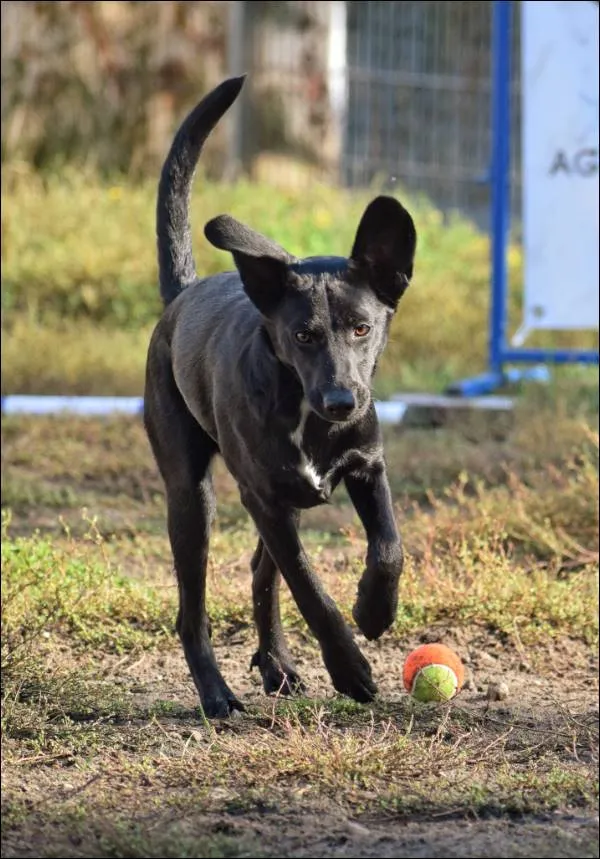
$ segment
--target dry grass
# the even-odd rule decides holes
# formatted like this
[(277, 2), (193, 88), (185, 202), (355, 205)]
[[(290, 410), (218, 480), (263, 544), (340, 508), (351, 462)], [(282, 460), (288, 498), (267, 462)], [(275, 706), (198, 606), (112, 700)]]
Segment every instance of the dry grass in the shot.
[[(24, 167), (11, 166), (3, 172), (2, 273), (3, 336), (2, 341), (2, 393), (65, 393), (140, 394), (148, 333), (159, 315), (154, 228), (156, 180), (127, 185), (100, 180), (94, 175), (68, 169), (44, 179)], [(460, 217), (445, 223), (440, 213), (421, 200), (405, 200), (413, 212), (419, 235), (416, 274), (395, 321), (390, 343), (381, 365), (378, 386), (383, 395), (402, 388), (439, 388), (463, 375), (480, 371), (485, 363), (489, 293), (489, 239)], [(207, 184), (199, 176), (191, 204), (197, 270), (204, 275), (232, 267), (231, 259), (208, 244), (201, 231), (208, 218), (225, 211), (261, 230), (298, 255), (349, 253), (362, 209), (374, 193), (350, 193), (318, 185), (291, 191), (245, 182), (234, 185)], [(510, 305), (511, 326), (520, 323), (521, 252), (515, 246), (508, 254), (512, 291)], [(586, 347), (597, 343), (597, 337), (589, 333), (559, 333), (552, 336), (552, 344)], [(530, 344), (546, 345), (550, 342), (545, 334), (536, 334)]]
[[(217, 468), (219, 516), (212, 546), (209, 590), (217, 653), (227, 676), (248, 703), (247, 714), (227, 724), (207, 724), (202, 718), (173, 629), (176, 606), (160, 485), (138, 420), (7, 419), (3, 421), (3, 580), (2, 625), (3, 833), (6, 855), (81, 856), (216, 856), (299, 855), (322, 825), (336, 833), (349, 819), (374, 828), (447, 820), (500, 819), (569, 811), (586, 820), (597, 808), (597, 721), (598, 443), (594, 403), (585, 384), (576, 397), (570, 384), (568, 396), (531, 395), (501, 438), (486, 434), (484, 426), (389, 433), (388, 454), (408, 556), (397, 623), (381, 644), (366, 647), (382, 690), (376, 703), (366, 707), (332, 694), (316, 647), (288, 596), (282, 611), (293, 651), (309, 681), (310, 697), (286, 701), (263, 698), (256, 679), (244, 671), (253, 647), (248, 565), (255, 538), (228, 475)], [(357, 522), (342, 493), (337, 505), (307, 515), (306, 543), (325, 582), (349, 618), (365, 545)], [(400, 689), (402, 653), (430, 636), (445, 638), (459, 651), (478, 687), (446, 707), (416, 705)], [(521, 841), (528, 853), (499, 840), (506, 855), (596, 855), (588, 830), (576, 838), (559, 831), (540, 841)], [(499, 678), (509, 682), (510, 699), (496, 704), (485, 699), (486, 683)], [(372, 855), (357, 842), (356, 855)]]
[[(495, 426), (475, 420), (434, 430), (405, 429), (386, 432), (390, 477), (408, 556), (397, 622), (379, 644), (362, 643), (382, 692), (371, 707), (333, 695), (317, 649), (287, 592), (283, 599), (283, 618), (294, 656), (308, 683), (309, 697), (287, 702), (263, 697), (258, 678), (246, 671), (254, 648), (248, 564), (256, 537), (222, 464), (216, 467), (218, 515), (211, 547), (209, 598), (217, 656), (227, 678), (249, 706), (245, 715), (226, 724), (205, 723), (174, 633), (176, 590), (166, 535), (162, 488), (139, 420), (132, 419), (7, 418), (2, 420), (2, 695), (3, 855), (143, 857), (466, 855), (595, 856), (599, 851), (586, 823), (577, 831), (547, 823), (555, 812), (585, 821), (597, 814), (598, 373), (574, 369), (557, 372), (553, 386), (524, 389), (512, 425)], [(26, 172), (7, 176), (3, 186), (3, 385), (5, 392), (140, 394), (148, 334), (157, 314), (153, 229), (154, 183), (128, 188), (69, 173), (44, 181)], [(377, 387), (379, 396), (401, 388), (434, 388), (481, 367), (484, 360), (489, 268), (487, 239), (459, 220), (445, 226), (436, 212), (420, 202), (414, 207), (421, 237), (417, 275), (398, 316)], [(300, 254), (346, 252), (364, 200), (318, 187), (299, 202), (298, 192), (199, 184), (193, 207), (198, 266), (208, 274), (229, 262), (199, 239), (204, 219), (228, 210)], [(305, 543), (324, 581), (349, 620), (365, 549), (362, 531), (343, 491), (334, 504), (305, 515)], [(450, 642), (465, 660), (471, 684), (462, 697), (444, 707), (417, 706), (401, 690), (402, 657), (413, 645), (433, 637)], [(506, 830), (494, 829), (493, 844), (477, 839), (473, 821), (508, 824), (524, 815), (526, 824), (511, 841)], [(506, 679), (510, 697), (496, 703), (485, 696), (490, 681)], [(376, 843), (348, 827), (348, 821), (384, 833)], [(516, 249), (510, 255), (511, 276), (518, 285), (522, 260)], [(444, 833), (436, 849), (427, 839), (442, 820)], [(519, 319), (517, 294), (511, 298), (511, 319)], [(405, 841), (405, 829), (417, 826), (414, 842)]]

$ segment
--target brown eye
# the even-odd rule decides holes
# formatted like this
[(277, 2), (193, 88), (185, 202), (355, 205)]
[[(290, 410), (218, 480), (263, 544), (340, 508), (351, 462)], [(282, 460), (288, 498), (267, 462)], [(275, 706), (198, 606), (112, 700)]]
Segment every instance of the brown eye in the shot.
[(298, 342), (302, 344), (307, 344), (311, 342), (313, 338), (309, 332), (305, 331), (299, 331), (295, 333), (295, 337)]
[(362, 324), (354, 328), (354, 335), (357, 337), (365, 337), (370, 331), (370, 325)]

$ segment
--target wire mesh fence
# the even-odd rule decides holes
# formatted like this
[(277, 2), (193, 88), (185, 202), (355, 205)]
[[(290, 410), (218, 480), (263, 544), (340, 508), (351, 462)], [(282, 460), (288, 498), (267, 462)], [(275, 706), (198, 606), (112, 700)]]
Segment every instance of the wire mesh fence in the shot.
[[(314, 181), (331, 181), (352, 188), (368, 186), (426, 194), (444, 213), (456, 208), (486, 228), (489, 192), (486, 180), (490, 157), (492, 3), (488, 0), (378, 0), (349, 2), (304, 0), (236, 2), (144, 2), (2, 2), (2, 158), (24, 157), (40, 167), (56, 158), (136, 173), (154, 173), (166, 151), (176, 124), (201, 93), (230, 73), (249, 72), (245, 96), (213, 141), (204, 162), (213, 176), (232, 177), (242, 170), (254, 177), (297, 185)], [(513, 53), (513, 211), (519, 213), (519, 4), (514, 2)]]
[[(429, 0), (370, 0), (366, 2), (284, 2), (246, 3), (243, 26), (247, 39), (242, 60), (251, 71), (251, 107), (238, 133), (246, 141), (243, 159), (248, 169), (262, 175), (282, 174), (290, 181), (326, 177), (349, 187), (375, 186), (379, 190), (397, 187), (428, 196), (443, 212), (458, 209), (483, 227), (487, 227), (489, 191), (487, 183), (491, 145), (492, 2)], [(519, 5), (514, 3), (513, 56), (513, 191), (515, 213), (518, 208), (519, 178)]]

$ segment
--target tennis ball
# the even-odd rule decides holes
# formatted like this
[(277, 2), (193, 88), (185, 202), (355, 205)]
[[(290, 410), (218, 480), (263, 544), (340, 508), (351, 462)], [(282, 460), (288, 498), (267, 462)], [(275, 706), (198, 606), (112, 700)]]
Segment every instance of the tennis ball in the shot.
[(405, 688), (413, 698), (421, 702), (447, 701), (454, 697), (461, 688), (464, 682), (464, 667), (458, 655), (445, 645), (438, 643), (421, 645), (411, 652), (406, 659), (403, 671), (403, 679)]

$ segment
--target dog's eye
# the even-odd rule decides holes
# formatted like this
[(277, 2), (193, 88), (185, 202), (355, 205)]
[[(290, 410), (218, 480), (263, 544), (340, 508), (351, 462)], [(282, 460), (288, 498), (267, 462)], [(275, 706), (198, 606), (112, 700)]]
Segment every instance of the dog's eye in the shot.
[(298, 342), (302, 344), (307, 344), (312, 342), (313, 338), (311, 334), (307, 331), (302, 330), (295, 333), (295, 337)]
[(370, 326), (365, 324), (361, 324), (354, 328), (354, 335), (357, 337), (364, 337), (371, 331)]

